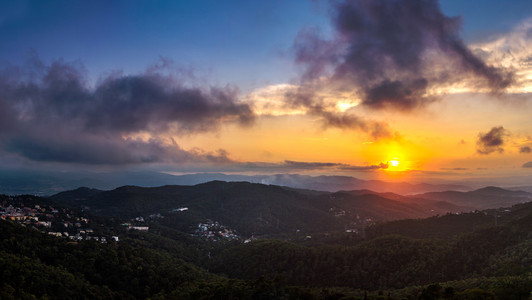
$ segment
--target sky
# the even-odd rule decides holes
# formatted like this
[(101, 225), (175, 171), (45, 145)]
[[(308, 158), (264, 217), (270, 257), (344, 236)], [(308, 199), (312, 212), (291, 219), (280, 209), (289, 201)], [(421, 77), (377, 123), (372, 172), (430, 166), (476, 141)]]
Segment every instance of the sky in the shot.
[(496, 1), (456, 0), (214, 1), (7, 1), (0, 2), (0, 163), (7, 168), (37, 168), (43, 170), (155, 170), (172, 173), (219, 172), (245, 174), (287, 173), (345, 175), (366, 179), (405, 180), (421, 181), (431, 179), (458, 181), (467, 178), (513, 178), (515, 184), (524, 184), (532, 175), (532, 4), (530, 0)]

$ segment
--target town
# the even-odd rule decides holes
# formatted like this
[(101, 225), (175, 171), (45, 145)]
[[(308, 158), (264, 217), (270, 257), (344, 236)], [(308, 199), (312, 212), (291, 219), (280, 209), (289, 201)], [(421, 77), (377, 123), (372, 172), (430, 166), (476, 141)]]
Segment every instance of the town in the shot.
[(103, 243), (107, 243), (108, 241), (119, 242), (119, 237), (113, 234), (111, 229), (92, 221), (88, 216), (65, 207), (55, 207), (50, 204), (46, 204), (36, 201), (36, 198), (32, 196), (10, 196), (0, 195), (0, 218), (4, 220), (9, 220), (17, 222), (24, 226), (29, 227), (54, 236), (67, 238), (74, 241), (89, 240), (94, 240)]
[[(94, 221), (85, 211), (77, 211), (66, 207), (62, 207), (49, 203), (44, 203), (42, 198), (27, 195), (15, 196), (0, 195), (0, 218), (4, 220), (10, 220), (53, 236), (66, 238), (75, 242), (85, 240), (93, 240), (101, 243), (114, 242), (120, 242), (116, 227), (111, 225), (104, 225)], [(193, 230), (192, 236), (194, 236), (212, 241), (231, 240), (239, 240), (245, 243), (250, 241), (254, 238), (245, 239), (236, 234), (235, 231), (223, 225), (216, 221), (207, 220), (191, 230)], [(164, 219), (164, 216), (159, 213), (144, 217), (140, 216), (131, 219), (130, 221), (119, 224), (128, 231), (149, 231), (150, 228), (147, 223), (160, 219)], [(171, 211), (181, 213), (186, 212), (189, 208), (178, 208)]]

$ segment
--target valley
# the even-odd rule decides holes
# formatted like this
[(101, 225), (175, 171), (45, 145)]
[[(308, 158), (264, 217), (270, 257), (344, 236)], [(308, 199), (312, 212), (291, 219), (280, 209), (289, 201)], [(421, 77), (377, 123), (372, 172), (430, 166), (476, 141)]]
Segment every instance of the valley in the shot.
[[(391, 299), (428, 299), (424, 295), (430, 292), (444, 299), (467, 299), (475, 291), (503, 299), (526, 299), (532, 288), (530, 245), (532, 240), (532, 202), (525, 202), (529, 194), (496, 188), (486, 188), (466, 193), (454, 198), (446, 196), (463, 192), (444, 192), (446, 198), (424, 195), (404, 196), (393, 193), (379, 193), (368, 190), (329, 192), (315, 192), (262, 184), (214, 181), (193, 186), (166, 186), (151, 188), (127, 186), (108, 191), (84, 188), (64, 192), (45, 198), (33, 196), (3, 196), (1, 214), (2, 238), (0, 242), (3, 270), (10, 270), (23, 261), (27, 265), (23, 282), (2, 274), (3, 286), (1, 290), (6, 299), (35, 296), (53, 298), (63, 294), (50, 291), (58, 286), (66, 286), (72, 294), (80, 289), (91, 290), (91, 298), (210, 299), (214, 297), (236, 297), (242, 299), (271, 298), (304, 299), (380, 299), (382, 294)], [(36, 218), (36, 208), (50, 210), (46, 227), (31, 221), (30, 215)], [(48, 284), (31, 274), (44, 268), (50, 277)], [(69, 274), (83, 274), (75, 281), (60, 279)], [(127, 289), (124, 280), (137, 282), (137, 289)], [(69, 220), (84, 221), (79, 224), (71, 221), (74, 231), (68, 229)], [(493, 207), (506, 199), (508, 206)], [(165, 272), (173, 272), (171, 277), (163, 277)], [(32, 251), (28, 243), (37, 245)]]

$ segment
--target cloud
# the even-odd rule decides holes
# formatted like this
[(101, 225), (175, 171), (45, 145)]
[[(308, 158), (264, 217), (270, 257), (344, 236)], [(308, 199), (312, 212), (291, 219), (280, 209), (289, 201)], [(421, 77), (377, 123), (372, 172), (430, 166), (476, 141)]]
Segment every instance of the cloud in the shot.
[(212, 163), (221, 164), (225, 164), (234, 163), (236, 162), (229, 158), (229, 152), (224, 149), (219, 149), (213, 153), (211, 152), (206, 152), (201, 149), (196, 148), (191, 151), (191, 153), (196, 157), (195, 161), (206, 161)]
[(364, 165), (360, 166), (341, 163), (325, 162), (307, 162), (286, 160), (278, 163), (258, 162), (252, 162), (236, 163), (235, 167), (239, 169), (261, 171), (280, 171), (287, 172), (285, 171), (303, 170), (307, 171), (328, 169), (326, 170), (361, 171), (370, 171), (389, 168), (387, 163), (381, 163), (373, 165)]
[[(373, 138), (377, 139), (386, 138), (390, 138), (394, 136), (388, 124), (383, 122), (371, 121), (353, 115), (342, 113), (337, 113), (325, 111), (315, 111), (314, 114), (321, 117), (324, 127), (333, 127), (343, 129), (356, 129), (364, 131), (369, 133)], [(395, 135), (397, 136), (397, 132)]]
[(305, 114), (307, 111), (296, 108), (288, 108), (285, 103), (284, 96), (287, 93), (292, 93), (297, 90), (298, 86), (291, 84), (273, 84), (275, 85), (270, 85), (256, 89), (245, 96), (247, 103), (253, 106), (254, 111), (257, 115), (268, 116), (298, 115)]
[(10, 139), (6, 144), (6, 148), (9, 152), (18, 154), (33, 161), (37, 161), (90, 164), (94, 165), (107, 164), (117, 165), (122, 164), (145, 163), (161, 162), (165, 161), (180, 162), (191, 160), (194, 156), (178, 147), (170, 147), (157, 140), (146, 141), (131, 139), (119, 140), (121, 139), (103, 139), (96, 136), (83, 136), (78, 138), (71, 136), (67, 138), (59, 137), (32, 137), (24, 136)]
[(286, 160), (284, 163), (284, 165), (290, 168), (303, 169), (319, 169), (323, 168), (338, 167), (343, 165), (338, 163), (318, 162), (300, 162), (296, 161)]
[(337, 168), (343, 170), (355, 170), (362, 171), (367, 170), (388, 169), (388, 163), (381, 163), (374, 165), (359, 166), (340, 163), (322, 162), (302, 162), (296, 161), (286, 160), (277, 166), (286, 167), (290, 169), (314, 169), (333, 168)]
[[(389, 138), (397, 137), (399, 134), (392, 131), (387, 123), (378, 121), (370, 120), (358, 116), (352, 113), (339, 111), (337, 106), (337, 102), (330, 101), (326, 96), (317, 94), (313, 87), (307, 85), (303, 85), (295, 89), (291, 89), (284, 94), (285, 107), (290, 110), (296, 110), (305, 112), (305, 114), (318, 117), (324, 128), (337, 128), (345, 130), (356, 130), (366, 132), (376, 139)], [(342, 97), (328, 95), (330, 98), (341, 99)]]
[(524, 146), (520, 148), (520, 153), (531, 153), (532, 151), (531, 147), (527, 146)]
[(322, 162), (304, 162), (287, 160), (282, 163), (275, 165), (278, 167), (290, 169), (301, 169), (310, 170), (330, 168), (335, 168), (343, 170), (366, 171), (370, 170), (387, 169), (389, 164), (381, 163), (374, 165), (370, 165), (360, 166), (340, 163)]
[(32, 136), (24, 135), (13, 137), (3, 142), (4, 150), (12, 154), (16, 154), (32, 161), (69, 163), (93, 165), (122, 165), (131, 164), (164, 163), (180, 164), (192, 162), (199, 163), (226, 163), (230, 161), (226, 150), (220, 149), (213, 153), (198, 149), (184, 150), (176, 144), (171, 144), (159, 138), (151, 138), (147, 140), (128, 138), (106, 138), (98, 135), (86, 134), (77, 136), (70, 133), (65, 134), (61, 130), (57, 130), (54, 136), (37, 134)]
[(485, 133), (479, 133), (477, 143), (477, 152), (480, 154), (489, 154), (493, 152), (497, 152), (501, 153), (504, 151), (503, 146), (505, 142), (504, 139), (508, 134), (506, 130), (501, 126), (497, 127), (493, 127), (489, 132)]
[[(123, 75), (116, 73), (103, 78), (93, 87), (89, 86), (81, 63), (66, 63), (59, 60), (48, 65), (35, 58), (26, 68), (13, 67), (0, 71), (0, 149), (8, 153), (14, 153), (30, 160), (91, 164), (119, 164), (160, 162), (207, 161), (218, 162), (227, 161), (227, 153), (219, 152), (214, 154), (184, 151), (175, 143), (161, 138), (166, 134), (190, 134), (217, 130), (224, 122), (234, 122), (246, 127), (253, 123), (255, 115), (249, 105), (238, 101), (238, 90), (230, 87), (191, 87), (186, 81), (150, 68), (146, 73), (137, 75)], [(130, 138), (140, 133), (148, 133), (149, 138)]]
[(457, 167), (453, 168), (440, 168), (440, 170), (455, 171), (464, 171), (469, 170), (469, 168)]
[(528, 162), (522, 165), (523, 168), (532, 168), (532, 161)]
[(178, 132), (190, 133), (209, 131), (217, 128), (223, 119), (233, 119), (244, 125), (250, 124), (253, 120), (253, 113), (248, 105), (236, 103), (236, 91), (228, 88), (210, 88), (207, 92), (197, 88), (186, 88), (180, 87), (168, 88), (162, 79), (157, 76), (137, 76), (133, 77), (123, 77), (107, 81), (96, 89), (93, 106), (88, 109), (86, 124), (90, 129), (103, 130), (115, 129), (127, 132), (149, 129), (159, 131), (168, 129), (174, 123)]
[(387, 108), (396, 110), (409, 111), (436, 100), (435, 89), (466, 81), (477, 87), (487, 87), (493, 92), (501, 92), (513, 83), (513, 74), (505, 69), (489, 66), (466, 46), (460, 38), (461, 19), (457, 17), (447, 17), (442, 13), (437, 0), (420, 1), (416, 0), (356, 0), (334, 2), (332, 13), (332, 22), (336, 31), (333, 39), (322, 38), (318, 30), (308, 28), (301, 31), (294, 43), (295, 62), (304, 69), (301, 77), (306, 93), (314, 94), (324, 88), (353, 93), (361, 101), (361, 105), (375, 109)]
[(352, 170), (356, 171), (371, 170), (386, 169), (390, 166), (389, 165), (388, 163), (380, 163), (376, 165), (362, 166), (352, 166), (354, 165), (345, 166), (341, 167), (341, 169), (346, 170)]
[(506, 68), (514, 70), (515, 81), (509, 91), (515, 93), (532, 93), (532, 40), (530, 37), (532, 34), (532, 18), (524, 20), (511, 31), (502, 35), (497, 36), (487, 42), (477, 43), (471, 46), (475, 54), (494, 66), (501, 68)]
[(425, 97), (427, 91), (428, 81), (425, 79), (421, 78), (411, 81), (403, 81), (395, 80), (393, 81), (385, 80), (366, 90), (366, 98), (363, 104), (374, 108), (384, 108), (389, 105), (393, 105), (397, 108), (404, 110), (410, 110), (420, 105), (419, 101)]

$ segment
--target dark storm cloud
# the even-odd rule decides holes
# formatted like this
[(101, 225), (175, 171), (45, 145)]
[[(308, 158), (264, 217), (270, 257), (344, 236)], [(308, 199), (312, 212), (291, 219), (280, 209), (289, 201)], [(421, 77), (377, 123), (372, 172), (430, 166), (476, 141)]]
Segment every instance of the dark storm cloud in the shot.
[(104, 79), (94, 88), (87, 87), (84, 71), (78, 66), (58, 61), (34, 71), (41, 73), (41, 77), (28, 81), (3, 82), (1, 94), (4, 104), (15, 108), (15, 112), (34, 123), (41, 122), (58, 121), (79, 126), (88, 131), (99, 131), (136, 132), (142, 130), (166, 130), (170, 124), (177, 124), (177, 130), (184, 132), (192, 132), (212, 130), (219, 126), (221, 120), (228, 118), (237, 120), (242, 124), (250, 124), (253, 120), (253, 113), (248, 105), (236, 102), (236, 90), (229, 88), (214, 88), (206, 89), (184, 87), (181, 82), (174, 81), (171, 77), (153, 73), (130, 76), (112, 75)]
[(105, 137), (100, 135), (67, 133), (56, 130), (50, 135), (43, 135), (32, 133), (13, 136), (2, 141), (3, 151), (16, 154), (33, 161), (48, 162), (75, 163), (93, 165), (118, 165), (152, 163), (176, 163), (199, 162), (212, 162), (216, 163), (229, 161), (226, 150), (220, 149), (214, 153), (196, 150), (187, 151), (175, 144), (168, 144), (157, 138), (152, 138), (146, 141), (139, 139), (111, 137)]
[(520, 148), (520, 153), (531, 153), (532, 151), (531, 147), (527, 146), (524, 146)]
[(133, 76), (108, 80), (98, 87), (94, 94), (94, 104), (87, 110), (88, 119), (86, 124), (90, 129), (103, 130), (115, 129), (122, 131), (135, 131), (148, 129), (157, 130), (167, 130), (170, 123), (178, 123), (178, 130), (187, 133), (216, 129), (224, 118), (234, 118), (242, 124), (250, 124), (253, 120), (253, 113), (248, 105), (235, 103), (236, 91), (229, 89), (212, 88), (206, 92), (195, 88), (170, 87), (158, 76)]
[(165, 144), (159, 139), (144, 140), (127, 138), (129, 134), (148, 132), (153, 134), (164, 133), (190, 134), (218, 129), (222, 122), (233, 121), (245, 126), (253, 122), (254, 114), (249, 106), (236, 101), (237, 93), (236, 89), (211, 87), (206, 89), (191, 87), (169, 75), (165, 75), (152, 70), (142, 75), (128, 76), (114, 74), (103, 79), (93, 87), (89, 86), (81, 64), (57, 61), (47, 65), (35, 59), (27, 69), (12, 67), (0, 72), (0, 147), (6, 152), (18, 154), (31, 160), (95, 164), (117, 164), (170, 161), (180, 162), (190, 160), (227, 161), (227, 153), (190, 153), (182, 149), (176, 144)]
[(407, 81), (401, 81), (397, 80), (393, 81), (385, 80), (374, 86), (366, 90), (365, 93), (366, 97), (363, 104), (374, 108), (384, 108), (391, 105), (400, 110), (410, 110), (415, 108), (420, 105), (420, 100), (425, 98), (426, 102), (431, 100), (425, 96), (428, 83), (426, 79), (417, 79), (411, 82)]
[(504, 151), (503, 147), (505, 142), (504, 139), (508, 134), (506, 130), (501, 126), (497, 127), (493, 127), (489, 132), (485, 133), (479, 133), (477, 143), (477, 152), (480, 154), (489, 154), (493, 152), (497, 152), (501, 153)]
[(326, 111), (320, 111), (315, 114), (322, 117), (323, 125), (326, 127), (334, 127), (342, 129), (357, 129), (362, 130), (369, 133), (373, 138), (377, 139), (390, 137), (394, 136), (387, 123), (379, 122), (365, 120), (356, 116), (343, 113), (334, 113)]
[(96, 136), (91, 137), (87, 136), (83, 136), (79, 138), (71, 137), (67, 139), (52, 137), (20, 137), (11, 139), (6, 145), (6, 149), (11, 152), (17, 153), (31, 160), (38, 161), (44, 161), (89, 164), (124, 164), (141, 163), (164, 162), (184, 162), (197, 158), (178, 147), (169, 147), (156, 140), (145, 141), (130, 139), (125, 140), (103, 139)]
[(428, 92), (430, 88), (451, 84), (460, 80), (467, 79), (474, 81), (475, 85), (488, 87), (498, 93), (513, 83), (513, 77), (511, 73), (489, 66), (471, 52), (459, 37), (461, 19), (457, 17), (447, 17), (442, 13), (437, 0), (353, 0), (334, 2), (332, 21), (337, 34), (333, 40), (326, 40), (320, 37), (318, 30), (308, 29), (303, 30), (296, 39), (294, 46), (296, 62), (304, 68), (302, 82), (307, 83), (311, 82), (317, 90), (325, 86), (347, 91), (355, 91), (362, 99), (362, 104), (373, 109), (388, 108), (408, 111), (435, 100)]
[(532, 161), (528, 162), (522, 165), (523, 168), (532, 168)]

